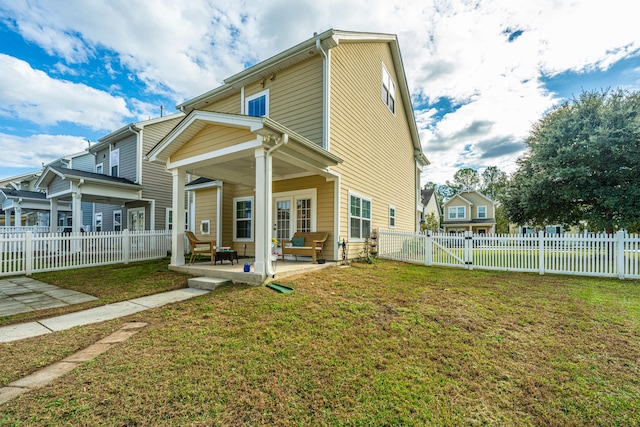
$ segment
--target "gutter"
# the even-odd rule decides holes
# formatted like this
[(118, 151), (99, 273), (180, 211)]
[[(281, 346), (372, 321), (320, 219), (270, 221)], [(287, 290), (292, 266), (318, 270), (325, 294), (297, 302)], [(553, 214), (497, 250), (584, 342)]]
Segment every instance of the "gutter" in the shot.
[(329, 98), (330, 70), (330, 57), (322, 48), (320, 38), (316, 38), (316, 49), (323, 59), (323, 132), (322, 145), (325, 150), (329, 151), (330, 138), (329, 131), (330, 97)]

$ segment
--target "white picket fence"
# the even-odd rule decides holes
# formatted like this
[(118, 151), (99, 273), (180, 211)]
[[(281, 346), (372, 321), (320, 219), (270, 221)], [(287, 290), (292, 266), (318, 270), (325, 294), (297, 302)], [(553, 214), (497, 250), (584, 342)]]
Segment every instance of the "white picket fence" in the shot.
[(62, 234), (58, 233), (34, 233), (30, 231), (14, 234), (4, 233), (0, 235), (0, 276), (17, 275), (56, 270), (77, 268), (154, 259), (165, 257), (171, 249), (171, 231), (151, 231), (131, 232), (125, 230), (121, 232), (101, 232)]
[(536, 235), (473, 235), (469, 233), (462, 235), (436, 234), (430, 235), (417, 233), (382, 230), (378, 230), (378, 257), (383, 258), (430, 265), (461, 267), (467, 269), (485, 269), (509, 271), (535, 272), (541, 274), (549, 273), (626, 278), (640, 278), (640, 236), (622, 231), (612, 235), (602, 234), (575, 234), (547, 235), (542, 231)]

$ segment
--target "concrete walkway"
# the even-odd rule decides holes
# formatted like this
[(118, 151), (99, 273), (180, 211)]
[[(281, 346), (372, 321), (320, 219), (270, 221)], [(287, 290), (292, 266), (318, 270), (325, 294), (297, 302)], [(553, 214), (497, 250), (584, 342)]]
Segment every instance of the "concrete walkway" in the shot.
[(71, 290), (64, 289), (51, 285), (26, 277), (15, 277), (0, 280), (0, 317), (38, 310), (60, 307), (90, 301), (96, 300), (96, 297), (79, 292)]
[(0, 327), (0, 342), (9, 342), (42, 335), (56, 331), (60, 331), (72, 328), (76, 326), (85, 325), (110, 320), (168, 304), (185, 300), (211, 292), (207, 290), (185, 288), (111, 304), (77, 312), (32, 322)]
[(81, 364), (91, 360), (120, 343), (125, 341), (135, 334), (148, 324), (139, 321), (126, 324), (119, 330), (90, 346), (60, 361), (42, 369), (32, 374), (10, 383), (6, 386), (0, 388), (0, 405), (11, 400), (20, 395), (34, 389), (44, 386), (71, 371)]

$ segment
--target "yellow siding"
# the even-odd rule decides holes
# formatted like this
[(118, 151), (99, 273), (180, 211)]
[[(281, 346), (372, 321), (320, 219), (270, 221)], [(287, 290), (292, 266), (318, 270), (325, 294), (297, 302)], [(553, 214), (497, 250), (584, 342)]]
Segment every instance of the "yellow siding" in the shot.
[(240, 114), (241, 110), (240, 109), (241, 105), (240, 94), (235, 94), (215, 103), (202, 108), (202, 110), (224, 113), (235, 114)]
[[(386, 43), (344, 43), (331, 50), (331, 152), (344, 159), (344, 163), (334, 168), (342, 177), (341, 202), (341, 236), (348, 236), (349, 190), (372, 198), (372, 228), (388, 228), (388, 209), (390, 204), (396, 207), (396, 230), (414, 230), (416, 222), (416, 168), (413, 153), (414, 149), (407, 121), (414, 118), (406, 116), (400, 91), (396, 88), (396, 108), (395, 116), (381, 99), (382, 63), (398, 85), (389, 47)], [(350, 256), (358, 255), (359, 245), (350, 245)]]
[[(246, 254), (248, 256), (255, 256), (255, 220), (253, 224), (253, 231), (254, 241), (250, 242), (233, 242), (233, 227), (234, 209), (233, 198), (252, 196), (254, 197), (254, 207), (255, 209), (255, 194), (252, 188), (225, 183), (223, 186), (223, 211), (222, 228), (223, 246), (228, 246), (237, 251), (239, 256)], [(254, 214), (259, 214), (254, 210)]]
[[(210, 189), (202, 189), (195, 192), (196, 203), (195, 216), (195, 233), (198, 238), (204, 240), (209, 240), (216, 241), (217, 198), (217, 188), (212, 188)], [(210, 223), (210, 234), (201, 234), (201, 222), (209, 219)]]
[(309, 189), (315, 188), (317, 197), (316, 216), (316, 231), (328, 232), (329, 236), (322, 255), (327, 259), (336, 259), (337, 255), (335, 253), (334, 242), (337, 241), (333, 233), (334, 221), (334, 182), (327, 182), (325, 178), (318, 176), (311, 176), (302, 178), (279, 181), (273, 182), (273, 193), (278, 193)]
[(207, 125), (175, 153), (171, 157), (171, 161), (177, 161), (185, 159), (245, 142), (255, 140), (257, 136), (248, 130), (222, 126), (216, 125)]

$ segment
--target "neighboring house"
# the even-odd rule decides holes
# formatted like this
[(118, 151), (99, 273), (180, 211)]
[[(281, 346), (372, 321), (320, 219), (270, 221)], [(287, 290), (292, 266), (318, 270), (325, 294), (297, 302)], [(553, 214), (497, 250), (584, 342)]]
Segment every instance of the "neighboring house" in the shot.
[(495, 214), (495, 203), (489, 198), (476, 191), (465, 191), (454, 196), (444, 203), (443, 207), (445, 218), (442, 223), (445, 233), (456, 233), (471, 232), (475, 234), (493, 234), (496, 225)]
[(357, 257), (370, 233), (378, 227), (414, 230), (419, 228), (420, 172), (428, 162), (422, 151), (396, 35), (348, 32), (329, 30), (276, 55), (225, 80), (223, 85), (178, 106), (187, 116), (147, 155), (150, 160), (167, 166), (173, 176), (174, 216), (172, 265), (184, 265), (184, 216), (181, 202), (184, 198), (186, 174), (209, 179), (188, 186), (195, 199), (195, 231), (222, 246), (228, 246), (243, 254), (255, 256), (254, 272), (264, 276), (273, 274), (271, 263), (272, 239), (288, 239), (296, 232), (327, 232), (329, 236), (322, 256), (328, 259), (339, 259), (338, 241), (348, 241), (348, 257)]
[(425, 216), (433, 213), (434, 217), (438, 224), (440, 223), (442, 217), (442, 213), (439, 199), (435, 189), (431, 188), (426, 189), (421, 189), (421, 223)]
[(521, 226), (514, 224), (509, 225), (511, 235), (512, 234), (520, 234), (524, 235), (533, 234), (538, 234), (539, 231), (544, 231), (546, 235), (562, 234), (567, 232), (572, 233), (580, 232), (578, 227), (566, 228), (559, 224), (549, 225), (542, 227), (531, 226), (527, 225)]
[[(91, 162), (79, 168), (65, 168), (53, 165), (46, 167), (36, 186), (46, 190), (47, 198), (52, 201), (52, 210), (56, 209), (56, 202), (67, 201), (72, 203), (72, 218), (86, 217), (86, 202), (92, 204), (90, 223), (90, 229), (96, 231), (120, 231), (126, 228), (133, 231), (161, 229), (169, 228), (169, 222), (171, 218), (171, 176), (163, 166), (144, 161), (144, 154), (160, 140), (185, 116), (180, 113), (135, 123), (126, 126), (100, 139), (97, 143), (90, 146), (88, 152)], [(80, 230), (80, 223), (73, 221), (72, 225), (75, 232)]]

